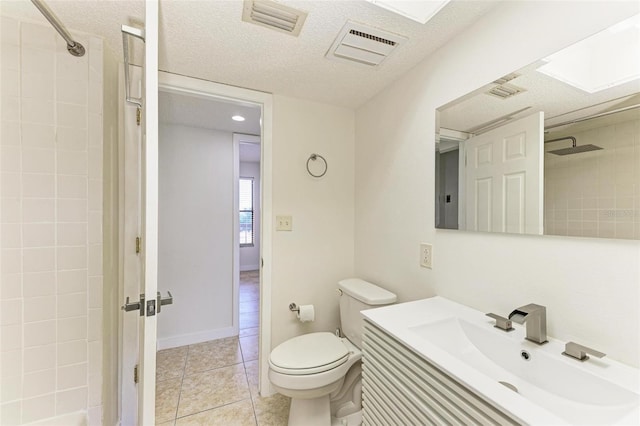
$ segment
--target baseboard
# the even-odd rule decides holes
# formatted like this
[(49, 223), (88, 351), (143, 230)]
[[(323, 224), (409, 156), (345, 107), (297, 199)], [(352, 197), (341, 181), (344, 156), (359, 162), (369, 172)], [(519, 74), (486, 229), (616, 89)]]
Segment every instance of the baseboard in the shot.
[(84, 411), (77, 412), (66, 414), (37, 421), (36, 422), (28, 423), (29, 426), (87, 426), (87, 413)]
[(253, 265), (239, 265), (241, 266), (239, 268), (241, 272), (252, 271), (257, 270), (259, 269), (259, 265), (257, 264)]
[(232, 327), (223, 328), (203, 331), (164, 338), (158, 338), (157, 343), (157, 349), (159, 350), (194, 344), (238, 335), (238, 332)]

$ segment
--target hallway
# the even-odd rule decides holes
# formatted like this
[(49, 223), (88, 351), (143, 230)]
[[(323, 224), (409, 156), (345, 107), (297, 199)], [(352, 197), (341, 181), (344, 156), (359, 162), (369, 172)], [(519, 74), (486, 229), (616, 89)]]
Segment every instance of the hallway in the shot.
[(240, 307), (239, 336), (158, 351), (157, 355), (156, 414), (156, 425), (233, 425), (270, 426), (287, 425), (290, 399), (278, 394), (266, 399), (258, 395), (259, 271), (240, 272)]

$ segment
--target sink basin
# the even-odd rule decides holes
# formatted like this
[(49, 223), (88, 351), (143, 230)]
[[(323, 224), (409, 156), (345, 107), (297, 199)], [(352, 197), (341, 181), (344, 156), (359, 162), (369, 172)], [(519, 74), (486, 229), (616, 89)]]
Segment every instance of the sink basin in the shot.
[[(545, 349), (546, 344), (541, 346), (522, 340), (522, 333), (506, 333), (495, 328), (487, 321), (473, 322), (457, 317), (450, 317), (445, 319), (411, 327), (407, 330), (481, 374), (498, 383), (502, 382), (507, 388), (555, 415), (573, 424), (609, 424), (623, 419), (639, 407), (638, 394), (594, 374), (587, 369), (583, 363)], [(588, 360), (592, 367), (600, 361)], [(597, 367), (606, 368), (606, 364), (602, 363)]]

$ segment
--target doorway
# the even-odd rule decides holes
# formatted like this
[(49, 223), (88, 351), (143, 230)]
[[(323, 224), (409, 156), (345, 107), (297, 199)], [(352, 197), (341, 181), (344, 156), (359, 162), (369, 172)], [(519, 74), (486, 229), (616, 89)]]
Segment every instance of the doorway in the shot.
[[(254, 397), (272, 395), (267, 376), (267, 369), (263, 366), (267, 361), (270, 348), (270, 292), (271, 264), (269, 260), (271, 252), (271, 224), (259, 218), (260, 222), (258, 245), (261, 255), (258, 279), (260, 286), (258, 305), (263, 307), (259, 313), (260, 332), (257, 338), (259, 343), (255, 349), (257, 358), (251, 367), (253, 380), (247, 381), (249, 371), (243, 362), (234, 362), (242, 360), (239, 344), (239, 259), (239, 253), (233, 252), (234, 242), (229, 247), (233, 264), (230, 274), (234, 287), (230, 293), (234, 299), (231, 310), (220, 317), (228, 321), (221, 327), (198, 330), (190, 335), (160, 335), (157, 344), (158, 348), (182, 347), (194, 344), (204, 344), (212, 340), (223, 341), (235, 338), (237, 351), (233, 354), (234, 348), (228, 349), (229, 356), (236, 356), (231, 369), (242, 375), (251, 397), (234, 401), (245, 407), (256, 403)], [(271, 217), (271, 130), (272, 104), (271, 95), (176, 75), (159, 72), (160, 94), (179, 94), (195, 100), (219, 101), (251, 107), (258, 112), (261, 137), (260, 151), (261, 165), (260, 185), (261, 197), (258, 206), (263, 217)], [(159, 326), (164, 318), (169, 319), (171, 310), (181, 305), (193, 311), (212, 310), (211, 303), (203, 309), (193, 307), (194, 300), (184, 294), (180, 297), (172, 287), (180, 284), (187, 276), (175, 274), (166, 287), (158, 288), (164, 292), (169, 289), (174, 296), (174, 305), (163, 308), (158, 317)], [(128, 332), (125, 327), (122, 332), (123, 364), (131, 358), (132, 364), (138, 362), (137, 334)], [(183, 384), (187, 380), (188, 358), (180, 358), (185, 349), (176, 349), (170, 358), (184, 361), (183, 366), (170, 372), (165, 378), (180, 379)], [(232, 225), (227, 228), (227, 235), (232, 242), (239, 234), (238, 203), (227, 203), (227, 216), (232, 217)], [(174, 386), (158, 386), (156, 402), (166, 399), (187, 400), (187, 396)], [(124, 392), (127, 377), (121, 377), (122, 399), (135, 399), (135, 386), (126, 386), (131, 392)], [(177, 406), (169, 410), (175, 418), (185, 414)], [(163, 417), (161, 404), (156, 404), (157, 421)], [(131, 203), (132, 212), (126, 211), (132, 217), (136, 217), (135, 203)], [(157, 383), (161, 383), (162, 373), (157, 369)], [(185, 250), (188, 255), (199, 251), (192, 246), (193, 251)], [(196, 107), (189, 110), (193, 114), (201, 110)], [(218, 349), (213, 351), (216, 357), (223, 352)], [(232, 165), (231, 169), (239, 172), (239, 168)], [(214, 368), (206, 374), (213, 375)], [(182, 172), (187, 173), (188, 169), (183, 167)], [(179, 230), (173, 235), (179, 237)], [(207, 389), (217, 389), (214, 385)], [(202, 393), (193, 396), (201, 396), (206, 393)], [(210, 218), (214, 223), (217, 218)], [(152, 340), (156, 341), (155, 332)], [(232, 188), (229, 193), (235, 194)], [(253, 415), (257, 412), (254, 406)]]

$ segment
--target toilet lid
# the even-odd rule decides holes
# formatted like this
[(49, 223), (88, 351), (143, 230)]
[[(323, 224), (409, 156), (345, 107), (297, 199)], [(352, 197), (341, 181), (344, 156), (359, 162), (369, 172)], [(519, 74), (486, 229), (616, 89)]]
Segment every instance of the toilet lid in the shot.
[(283, 373), (290, 374), (313, 374), (331, 369), (346, 362), (349, 356), (349, 352), (345, 344), (338, 337), (331, 333), (327, 332), (318, 332), (298, 336), (288, 340), (279, 345), (271, 352), (270, 361), (272, 368)]

